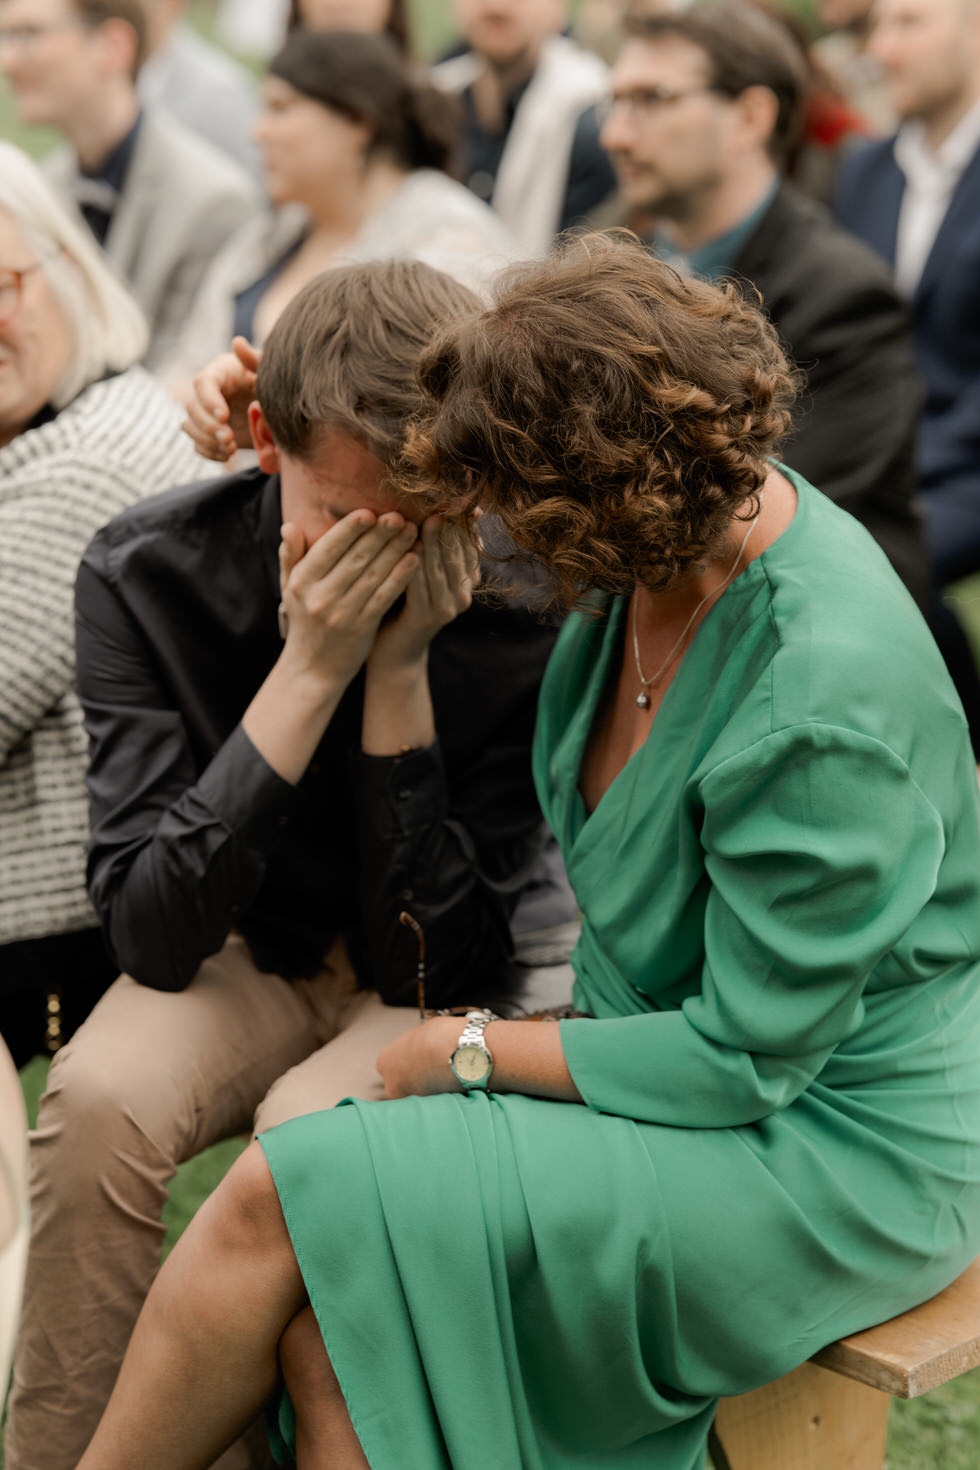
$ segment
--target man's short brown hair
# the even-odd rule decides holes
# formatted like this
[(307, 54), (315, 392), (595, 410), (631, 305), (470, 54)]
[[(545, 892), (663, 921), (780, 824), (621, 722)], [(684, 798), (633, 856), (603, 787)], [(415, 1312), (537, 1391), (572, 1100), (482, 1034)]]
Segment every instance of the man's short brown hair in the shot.
[(286, 307), (264, 345), (255, 392), (278, 448), (298, 459), (313, 453), (319, 429), (336, 429), (360, 441), (390, 468), (399, 459), (408, 422), (420, 409), (422, 398), (416, 379), (417, 360), (434, 335), (480, 307), (475, 295), (447, 274), (417, 261), (387, 261), (334, 268), (313, 279)]
[(774, 161), (782, 166), (797, 145), (803, 126), (803, 112), (810, 81), (804, 57), (785, 25), (747, 0), (705, 0), (681, 12), (632, 13), (625, 24), (626, 37), (653, 42), (663, 37), (679, 37), (698, 47), (707, 57), (710, 70), (709, 81), (712, 89), (733, 99), (754, 85), (766, 88), (775, 96), (778, 112), (767, 148)]
[(146, 58), (148, 41), (148, 20), (143, 0), (73, 0), (75, 10), (87, 25), (96, 27), (111, 19), (123, 19), (134, 31), (136, 38), (136, 49), (133, 66), (133, 77), (137, 74)]

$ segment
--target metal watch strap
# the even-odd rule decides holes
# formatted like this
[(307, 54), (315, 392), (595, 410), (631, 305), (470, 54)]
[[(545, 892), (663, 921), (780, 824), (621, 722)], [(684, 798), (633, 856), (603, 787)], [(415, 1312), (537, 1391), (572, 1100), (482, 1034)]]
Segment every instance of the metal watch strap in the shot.
[[(484, 1038), (485, 1027), (492, 1021), (501, 1019), (487, 1008), (470, 1010), (466, 1012), (466, 1023), (449, 1058), (450, 1067), (454, 1075), (466, 1091), (477, 1090), (486, 1090), (493, 1067), (493, 1058)], [(483, 1077), (477, 1081), (463, 1077), (457, 1069), (454, 1059), (459, 1051), (466, 1048), (473, 1048), (483, 1053), (488, 1063), (487, 1070)]]

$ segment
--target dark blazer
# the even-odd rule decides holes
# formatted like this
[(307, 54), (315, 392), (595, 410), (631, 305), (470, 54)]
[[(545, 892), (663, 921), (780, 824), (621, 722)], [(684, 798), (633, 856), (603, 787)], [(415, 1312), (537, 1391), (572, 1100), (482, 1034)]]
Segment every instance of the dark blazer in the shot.
[(783, 452), (787, 462), (863, 523), (877, 540), (922, 608), (929, 604), (929, 573), (922, 518), (916, 502), (915, 429), (921, 398), (906, 311), (896, 295), (887, 270), (875, 254), (841, 228), (823, 208), (784, 184), (735, 261), (731, 274), (746, 287), (754, 286), (791, 357), (806, 374), (806, 385), (795, 418), (795, 433)]
[[(980, 148), (961, 178), (932, 248), (912, 302), (916, 357), (927, 392), (920, 439), (920, 484), (924, 491), (956, 487), (980, 495)], [(869, 145), (849, 160), (842, 173), (837, 208), (840, 221), (868, 242), (890, 265), (894, 265), (899, 215), (906, 179), (894, 158), (893, 139)]]

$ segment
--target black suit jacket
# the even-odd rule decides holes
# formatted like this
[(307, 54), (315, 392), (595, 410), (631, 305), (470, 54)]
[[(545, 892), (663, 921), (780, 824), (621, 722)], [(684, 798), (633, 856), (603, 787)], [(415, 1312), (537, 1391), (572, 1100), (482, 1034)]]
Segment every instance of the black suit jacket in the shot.
[(922, 517), (916, 502), (916, 429), (922, 395), (915, 367), (910, 324), (885, 266), (875, 253), (839, 226), (824, 209), (784, 184), (738, 257), (731, 272), (751, 299), (750, 285), (756, 289), (790, 356), (806, 375), (806, 387), (795, 415), (795, 431), (784, 452), (785, 460), (868, 527), (922, 608), (929, 604), (929, 572)]

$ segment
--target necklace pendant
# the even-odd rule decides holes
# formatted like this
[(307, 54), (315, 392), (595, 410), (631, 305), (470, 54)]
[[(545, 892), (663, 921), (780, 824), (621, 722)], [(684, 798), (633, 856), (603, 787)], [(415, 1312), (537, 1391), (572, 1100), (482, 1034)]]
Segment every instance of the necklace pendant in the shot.
[(635, 703), (641, 709), (647, 709), (650, 705), (650, 699), (648, 695), (645, 691), (641, 690), (641, 692), (637, 695)]

